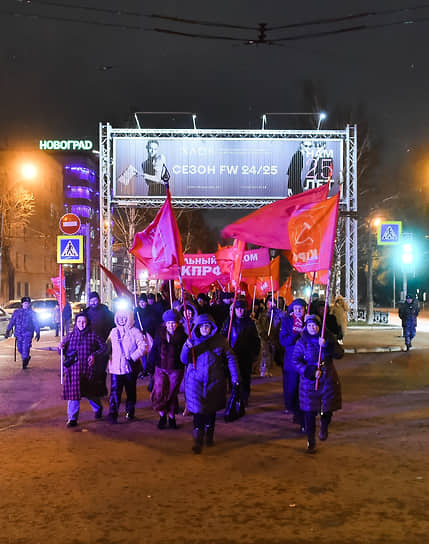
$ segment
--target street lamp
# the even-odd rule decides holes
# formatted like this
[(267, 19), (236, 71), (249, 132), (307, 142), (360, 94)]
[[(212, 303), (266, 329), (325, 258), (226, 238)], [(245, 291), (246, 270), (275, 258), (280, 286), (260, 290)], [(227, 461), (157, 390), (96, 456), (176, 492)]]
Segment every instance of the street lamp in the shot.
[(369, 220), (367, 221), (368, 235), (368, 263), (367, 286), (367, 323), (372, 325), (373, 321), (374, 311), (373, 288), (373, 257), (374, 243), (376, 239), (374, 235), (383, 219), (378, 216), (367, 219)]
[[(2, 296), (2, 262), (4, 243), (4, 228), (5, 222), (8, 218), (8, 211), (13, 209), (20, 198), (20, 196), (12, 194), (12, 186), (16, 183), (17, 179), (14, 177), (12, 182), (9, 182), (9, 176), (6, 174), (2, 184), (0, 198), (0, 299)], [(28, 180), (30, 181), (35, 179), (38, 173), (38, 168), (33, 163), (27, 162), (21, 164), (18, 170), (20, 173), (20, 180)]]
[(327, 118), (327, 116), (325, 112), (320, 112), (319, 117), (317, 129), (318, 131), (320, 128), (321, 123)]

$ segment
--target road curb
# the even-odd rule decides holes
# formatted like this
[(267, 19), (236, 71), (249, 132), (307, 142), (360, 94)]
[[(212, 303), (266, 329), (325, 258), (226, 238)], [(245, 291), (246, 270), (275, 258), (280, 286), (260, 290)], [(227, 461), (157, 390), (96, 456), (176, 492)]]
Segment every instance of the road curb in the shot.
[(398, 346), (390, 346), (386, 347), (382, 347), (364, 348), (346, 348), (344, 349), (344, 353), (348, 354), (365, 353), (376, 353), (395, 352), (399, 352), (404, 351), (402, 347)]

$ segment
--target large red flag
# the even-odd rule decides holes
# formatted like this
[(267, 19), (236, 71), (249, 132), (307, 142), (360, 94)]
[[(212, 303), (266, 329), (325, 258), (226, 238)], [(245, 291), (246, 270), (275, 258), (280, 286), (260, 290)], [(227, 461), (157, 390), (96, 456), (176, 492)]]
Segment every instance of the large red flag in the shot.
[(167, 196), (163, 205), (150, 225), (144, 230), (135, 235), (134, 242), (130, 252), (148, 268), (150, 274), (154, 274), (168, 271), (172, 272), (174, 277), (178, 277), (180, 268), (184, 263), (182, 245), (180, 235), (171, 202), (171, 194), (167, 188)]
[(306, 205), (295, 210), (289, 221), (288, 229), (291, 246), (292, 262), (293, 267), (300, 272), (312, 272), (322, 270), (328, 270), (331, 268), (337, 223), (339, 199), (339, 192), (337, 195), (324, 201)]
[(251, 243), (269, 248), (290, 249), (290, 244), (288, 230), (288, 223), (293, 213), (297, 208), (307, 204), (314, 203), (326, 200), (329, 190), (329, 183), (318, 188), (309, 190), (304, 192), (262, 207), (249, 215), (229, 225), (223, 229), (222, 234), (223, 238), (236, 238)]
[(110, 271), (100, 263), (99, 265), (102, 270), (107, 277), (112, 283), (115, 290), (118, 296), (123, 296), (128, 297), (132, 299), (135, 297), (134, 296), (117, 276)]

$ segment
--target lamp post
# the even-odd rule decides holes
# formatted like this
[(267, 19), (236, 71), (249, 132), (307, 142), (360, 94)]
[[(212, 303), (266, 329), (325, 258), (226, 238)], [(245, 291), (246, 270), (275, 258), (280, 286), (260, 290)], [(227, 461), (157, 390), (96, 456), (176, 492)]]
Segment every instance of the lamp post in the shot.
[(371, 219), (369, 219), (367, 224), (368, 230), (368, 262), (367, 285), (367, 323), (372, 325), (373, 321), (374, 311), (373, 288), (373, 254), (375, 238), (374, 233), (380, 224), (382, 220), (380, 217), (374, 217)]
[(324, 112), (269, 112), (262, 114), (261, 118), (262, 122), (262, 126), (261, 129), (264, 130), (267, 123), (267, 117), (270, 116), (309, 116), (317, 118), (317, 130), (319, 130), (322, 122), (327, 119), (327, 114)]

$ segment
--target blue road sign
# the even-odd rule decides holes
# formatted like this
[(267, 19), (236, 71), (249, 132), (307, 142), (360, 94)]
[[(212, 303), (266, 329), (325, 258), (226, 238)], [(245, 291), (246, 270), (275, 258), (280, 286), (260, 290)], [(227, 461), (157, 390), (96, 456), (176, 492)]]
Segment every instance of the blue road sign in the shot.
[(377, 234), (377, 245), (392, 245), (399, 244), (401, 240), (402, 222), (400, 221), (388, 221), (380, 223)]
[(57, 263), (73, 264), (74, 263), (78, 264), (83, 263), (83, 236), (57, 236)]

